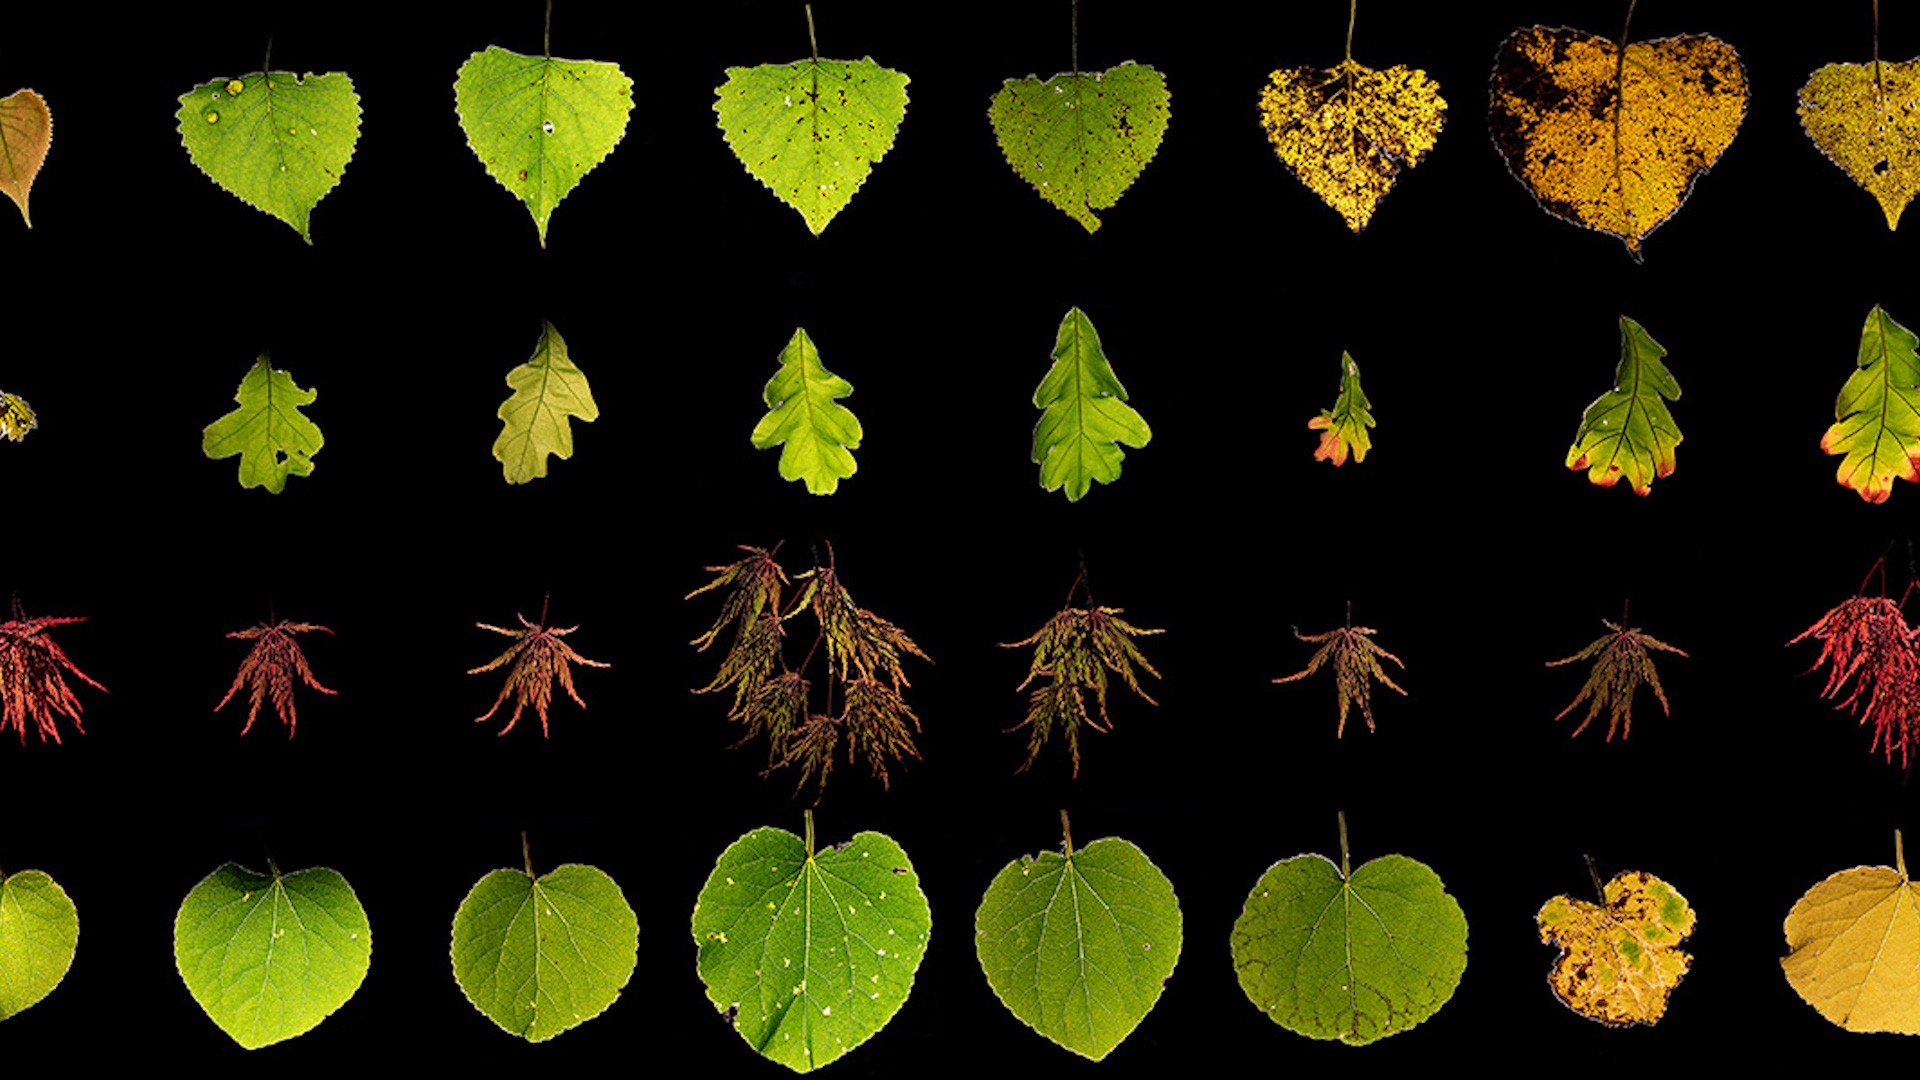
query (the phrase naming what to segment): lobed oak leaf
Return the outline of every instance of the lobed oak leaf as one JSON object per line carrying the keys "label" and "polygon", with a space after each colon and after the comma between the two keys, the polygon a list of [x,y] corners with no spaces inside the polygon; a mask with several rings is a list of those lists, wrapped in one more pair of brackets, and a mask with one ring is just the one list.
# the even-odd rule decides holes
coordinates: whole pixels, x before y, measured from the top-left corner
{"label": "lobed oak leaf", "polygon": [[278,718],[286,725],[290,739],[296,732],[297,712],[293,696],[296,678],[311,688],[331,696],[337,693],[318,682],[294,635],[317,631],[333,635],[326,626],[280,620],[227,634],[228,638],[253,641],[253,645],[241,664],[231,685],[215,708],[216,712],[223,708],[243,686],[250,686],[250,706],[247,720],[240,733],[244,735],[249,732],[264,702],[270,699]]}
{"label": "lobed oak leaf", "polygon": [[11,620],[0,624],[0,731],[12,729],[24,745],[28,722],[32,722],[41,741],[62,742],[56,720],[63,715],[83,735],[82,706],[65,678],[66,673],[103,692],[107,689],[77,667],[48,633],[53,628],[87,621],[85,617],[26,617],[16,600]]}
{"label": "lobed oak leaf", "polygon": [[1890,497],[1894,480],[1920,481],[1920,351],[1920,339],[1876,305],[1867,316],[1854,369],[1835,402],[1835,421],[1821,438],[1821,449],[1830,455],[1842,455],[1835,478],[1870,503],[1884,502]]}
{"label": "lobed oak leaf", "polygon": [[561,639],[579,627],[554,628],[544,625],[545,613],[543,604],[542,623],[536,624],[516,614],[523,628],[518,630],[479,623],[479,628],[516,639],[506,651],[490,662],[469,670],[467,674],[478,674],[512,664],[498,697],[486,713],[476,718],[476,724],[491,719],[511,694],[515,700],[508,722],[497,734],[504,735],[512,730],[526,707],[531,705],[541,721],[543,736],[550,736],[548,716],[556,681],[573,701],[584,709],[585,704],[576,691],[570,664],[574,662],[605,669],[611,664],[586,659]]}
{"label": "lobed oak leaf", "polygon": [[1351,707],[1357,705],[1370,731],[1376,730],[1370,700],[1372,682],[1377,681],[1405,696],[1407,692],[1391,680],[1379,661],[1383,658],[1404,669],[1404,663],[1372,640],[1373,628],[1352,626],[1350,611],[1347,626],[1316,634],[1301,634],[1296,626],[1293,632],[1298,640],[1321,645],[1304,669],[1291,675],[1272,679],[1275,684],[1300,680],[1316,672],[1330,660],[1334,663],[1338,701],[1338,718],[1336,737],[1343,736],[1345,722]]}
{"label": "lobed oak leaf", "polygon": [[1356,463],[1363,462],[1372,442],[1367,430],[1376,425],[1370,410],[1370,402],[1361,387],[1358,367],[1349,354],[1343,352],[1341,388],[1332,409],[1323,411],[1308,422],[1308,428],[1322,432],[1319,444],[1314,453],[1314,460],[1328,460],[1336,467],[1344,464],[1350,452]]}
{"label": "lobed oak leaf", "polygon": [[1649,649],[1669,652],[1685,657],[1685,652],[1640,631],[1603,620],[1610,633],[1595,640],[1577,653],[1545,665],[1551,667],[1597,658],[1587,680],[1574,700],[1554,717],[1556,721],[1568,715],[1584,701],[1590,703],[1586,715],[1571,734],[1578,737],[1604,707],[1609,715],[1608,742],[1617,731],[1624,739],[1630,736],[1632,701],[1636,689],[1643,682],[1649,685],[1666,715],[1671,712],[1649,653]]}
{"label": "lobed oak leaf", "polygon": [[1616,368],[1612,388],[1588,405],[1566,457],[1567,468],[1577,471],[1586,468],[1591,483],[1608,488],[1624,477],[1637,495],[1648,495],[1654,478],[1669,476],[1676,468],[1676,448],[1683,438],[1665,402],[1679,399],[1682,390],[1661,359],[1667,353],[1637,322],[1624,316],[1619,319],[1622,337],[1621,358]]}

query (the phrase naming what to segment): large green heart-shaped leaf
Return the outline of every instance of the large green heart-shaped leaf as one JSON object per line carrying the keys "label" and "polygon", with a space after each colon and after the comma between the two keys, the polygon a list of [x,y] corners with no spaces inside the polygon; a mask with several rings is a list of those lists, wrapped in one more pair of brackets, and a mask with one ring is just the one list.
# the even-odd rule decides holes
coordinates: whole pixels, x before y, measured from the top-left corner
{"label": "large green heart-shaped leaf", "polygon": [[359,132],[360,104],[349,77],[344,73],[298,76],[289,72],[268,72],[211,81],[182,94],[177,118],[182,141],[195,165],[220,186],[248,204],[288,223],[310,244],[309,216],[314,206],[336,185],[353,153]]}
{"label": "large green heart-shaped leaf", "polygon": [[454,919],[451,952],[455,979],[473,1006],[505,1030],[533,1042],[545,1041],[603,1013],[618,997],[636,968],[639,930],[636,915],[613,879],[592,866],[568,864],[536,879],[519,870],[499,869],[483,877],[463,900]]}
{"label": "large green heart-shaped leaf", "polygon": [[44,999],[63,980],[75,956],[79,928],[76,908],[61,887],[45,872],[30,870],[0,878],[0,1021],[9,1018]]}
{"label": "large green heart-shaped leaf", "polygon": [[757,828],[727,847],[701,892],[691,919],[700,975],[710,1000],[755,1051],[802,1073],[831,1062],[877,1033],[901,1007],[910,991],[930,933],[930,910],[910,861],[893,839],[865,831],[845,843],[814,852],[809,812],[807,840],[775,827]]}
{"label": "large green heart-shaped leaf", "polygon": [[1043,82],[1037,76],[1008,80],[992,101],[988,115],[1002,152],[1016,173],[1033,185],[1044,199],[1093,232],[1102,224],[1093,211],[1112,208],[1156,154],[1167,127],[1169,97],[1164,78],[1151,67],[1128,61],[1104,72],[1060,73]]}
{"label": "large green heart-shaped leaf", "polygon": [[362,983],[370,966],[370,932],[365,912],[345,879],[333,869],[313,868],[283,875],[276,871],[263,875],[228,862],[200,882],[186,897],[175,920],[174,945],[177,968],[193,997],[220,1028],[249,1050],[305,1034],[346,1003]]}

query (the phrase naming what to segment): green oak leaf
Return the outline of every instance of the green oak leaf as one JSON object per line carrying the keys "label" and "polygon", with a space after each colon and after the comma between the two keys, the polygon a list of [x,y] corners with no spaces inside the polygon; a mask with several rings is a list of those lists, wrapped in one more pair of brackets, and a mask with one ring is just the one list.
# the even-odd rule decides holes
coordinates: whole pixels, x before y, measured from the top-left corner
{"label": "green oak leaf", "polygon": [[1035,187],[1043,198],[1093,232],[1102,224],[1093,211],[1112,208],[1157,152],[1168,125],[1169,96],[1164,77],[1151,67],[1128,61],[1104,72],[1060,73],[1043,82],[1036,76],[1008,80],[992,100],[988,115],[1003,154],[1016,173]]}
{"label": "green oak leaf", "polygon": [[980,964],[994,993],[1013,1015],[1059,1045],[1096,1061],[1106,1057],[1154,1007],[1180,956],[1183,916],[1170,882],[1134,844],[1109,836],[1080,848],[1019,858],[1002,869],[989,886],[976,915],[976,944]]}
{"label": "green oak leaf", "polygon": [[1453,995],[1467,962],[1467,926],[1463,913],[1435,873],[1424,864],[1401,855],[1380,856],[1350,873],[1319,854],[1304,854],[1276,862],[1256,883],[1232,931],[1231,952],[1241,987],[1256,1006],[1278,1024],[1301,1035],[1362,1045],[1409,1029],[1435,1013]]}
{"label": "green oak leaf", "polygon": [[69,970],[75,954],[79,930],[76,907],[59,885],[45,872],[30,870],[0,877],[0,1021],[11,1017],[44,999],[58,986]]}
{"label": "green oak leaf", "polygon": [[858,417],[836,400],[852,393],[852,384],[825,369],[811,340],[802,327],[796,331],[779,356],[779,369],[764,387],[763,400],[771,410],[757,423],[750,440],[757,450],[783,444],[778,471],[783,480],[804,480],[810,493],[823,496],[836,492],[839,481],[852,475],[858,468],[850,450],[859,448],[863,433]]}
{"label": "green oak leaf", "polygon": [[557,204],[614,149],[624,135],[631,107],[633,81],[614,63],[523,55],[494,46],[473,54],[458,70],[455,87],[457,113],[469,144],[489,174],[528,206],[544,248],[550,215]]}
{"label": "green oak leaf", "polygon": [[1675,449],[1683,438],[1665,403],[1681,396],[1680,386],[1660,359],[1667,354],[1635,320],[1621,316],[1622,351],[1612,388],[1587,407],[1565,462],[1571,470],[1587,469],[1591,483],[1609,488],[1624,476],[1636,494],[1648,495],[1653,479],[1670,475],[1675,469]]}
{"label": "green oak leaf", "polygon": [[1324,410],[1307,424],[1310,429],[1322,431],[1320,442],[1314,453],[1314,460],[1330,460],[1335,467],[1343,464],[1350,452],[1356,463],[1363,461],[1372,444],[1367,429],[1375,426],[1368,399],[1361,386],[1357,365],[1348,353],[1343,352],[1341,387],[1332,410]]}
{"label": "green oak leaf", "polygon": [[1143,417],[1127,403],[1127,394],[1102,351],[1098,335],[1087,316],[1077,306],[1069,311],[1060,326],[1052,354],[1054,363],[1034,393],[1033,404],[1044,412],[1035,429],[1032,460],[1041,466],[1041,487],[1049,492],[1064,488],[1069,501],[1077,501],[1087,493],[1093,480],[1108,484],[1119,476],[1124,455],[1121,444],[1139,449],[1148,443],[1152,434]]}
{"label": "green oak leaf", "polygon": [[366,914],[344,877],[332,869],[313,868],[282,875],[276,870],[263,875],[228,862],[197,884],[181,905],[173,930],[176,966],[193,997],[220,1028],[249,1050],[303,1035],[345,1004],[359,988],[369,969],[371,940]]}
{"label": "green oak leaf", "polygon": [[701,891],[691,919],[698,971],[710,1001],[756,1052],[802,1073],[827,1064],[876,1034],[904,1004],[928,942],[931,912],[911,863],[896,842],[880,833],[861,832],[845,843],[814,852],[810,811],[806,840],[780,829],[762,826],[728,846]]}
{"label": "green oak leaf", "polygon": [[350,78],[344,73],[298,76],[289,72],[270,72],[210,81],[181,95],[177,118],[183,143],[192,161],[216,184],[252,206],[288,223],[310,244],[309,215],[315,205],[337,184],[356,146],[361,108]]}
{"label": "green oak leaf", "polygon": [[566,460],[573,455],[573,438],[568,416],[590,423],[600,415],[584,373],[572,362],[564,341],[550,322],[546,323],[531,359],[508,372],[506,383],[515,391],[500,407],[497,414],[504,425],[492,448],[493,456],[502,463],[505,480],[516,485],[547,475],[549,454]]}
{"label": "green oak leaf", "polygon": [[1894,480],[1920,481],[1920,356],[1916,352],[1920,339],[1876,305],[1865,322],[1855,368],[1842,388],[1835,407],[1836,420],[1822,437],[1821,448],[1830,455],[1844,455],[1837,471],[1837,480],[1870,502],[1884,502],[1890,497]]}
{"label": "green oak leaf", "polygon": [[313,470],[312,458],[325,443],[320,429],[298,409],[315,401],[317,392],[300,388],[286,372],[271,368],[267,354],[262,354],[241,382],[234,398],[241,406],[207,426],[203,432],[203,453],[212,460],[240,455],[239,482],[243,487],[263,487],[271,493],[281,493],[289,475],[308,476]]}
{"label": "green oak leaf", "polygon": [[519,870],[497,869],[479,880],[461,904],[453,922],[451,953],[455,979],[473,1006],[509,1033],[538,1043],[602,1014],[616,1000],[636,969],[639,931],[637,917],[616,883],[596,867],[568,863],[537,879]]}
{"label": "green oak leaf", "polygon": [[890,150],[907,105],[906,74],[877,65],[870,57],[858,61],[814,60],[727,69],[727,81],[717,88],[716,114],[727,143],[751,174],[802,215],[813,233],[818,236],[864,182],[873,165]]}

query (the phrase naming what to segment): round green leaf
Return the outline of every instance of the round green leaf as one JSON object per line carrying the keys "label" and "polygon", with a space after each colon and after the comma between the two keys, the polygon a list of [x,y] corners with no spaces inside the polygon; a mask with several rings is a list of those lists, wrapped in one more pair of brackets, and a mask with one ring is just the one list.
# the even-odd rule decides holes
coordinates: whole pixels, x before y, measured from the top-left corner
{"label": "round green leaf", "polygon": [[44,872],[29,869],[0,879],[0,1021],[9,1018],[44,999],[63,979],[71,965],[76,950],[79,926],[75,906],[58,884]]}
{"label": "round green leaf", "polygon": [[890,150],[905,111],[907,75],[864,58],[860,61],[810,60],[727,69],[727,81],[717,88],[716,110],[726,141],[748,172],[801,214],[816,236],[850,200],[878,160]]}
{"label": "round green leaf", "polygon": [[1463,913],[1435,873],[1424,864],[1399,854],[1370,860],[1344,880],[1339,867],[1318,854],[1304,854],[1275,863],[1255,885],[1232,931],[1232,954],[1240,984],[1252,1002],[1278,1024],[1301,1035],[1361,1045],[1406,1030],[1431,1016],[1452,996],[1466,965],[1467,926]]}
{"label": "round green leaf", "polygon": [[900,847],[887,836],[869,831],[809,856],[807,843],[790,832],[766,826],[748,833],[726,849],[700,893],[692,918],[698,970],[710,1000],[754,1050],[801,1073],[831,1062],[877,1033],[897,1012],[909,994],[930,933],[930,912],[912,865]]}
{"label": "round green leaf", "polygon": [[990,104],[989,119],[1003,153],[1016,173],[1035,187],[1043,198],[1093,232],[1101,223],[1092,211],[1112,208],[1157,152],[1167,127],[1169,97],[1164,78],[1151,67],[1128,61],[1104,72],[1060,73],[1043,82],[1037,76],[1008,80]]}
{"label": "round green leaf", "polygon": [[990,884],[976,916],[976,943],[981,967],[997,997],[1016,1017],[1064,1048],[1099,1061],[1125,1039],[1154,1007],[1178,960],[1182,942],[1182,915],[1171,883],[1136,846],[1119,838],[1103,838],[1067,855],[1051,851],[1009,863]]}
{"label": "round green leaf", "polygon": [[623,137],[632,105],[632,81],[613,63],[523,55],[493,46],[472,55],[458,70],[455,86],[457,112],[468,142],[489,174],[529,207],[544,248],[550,213],[587,173],[605,159]]}
{"label": "round green leaf", "polygon": [[455,979],[473,1006],[509,1033],[534,1042],[546,1041],[604,1012],[616,1000],[636,969],[639,931],[637,917],[616,883],[596,867],[568,863],[537,879],[517,870],[499,869],[484,876],[461,903],[453,923],[451,954]]}
{"label": "round green leaf", "polygon": [[248,204],[288,223],[310,244],[309,215],[315,204],[337,184],[355,148],[359,132],[360,104],[349,77],[344,73],[298,76],[290,72],[272,72],[212,80],[179,97],[178,129],[192,162],[216,183]]}
{"label": "round green leaf", "polygon": [[228,862],[200,882],[184,899],[174,927],[176,965],[191,994],[215,1023],[248,1050],[305,1034],[346,1003],[363,982],[370,964],[370,932],[365,912],[343,876],[326,867],[266,876]]}

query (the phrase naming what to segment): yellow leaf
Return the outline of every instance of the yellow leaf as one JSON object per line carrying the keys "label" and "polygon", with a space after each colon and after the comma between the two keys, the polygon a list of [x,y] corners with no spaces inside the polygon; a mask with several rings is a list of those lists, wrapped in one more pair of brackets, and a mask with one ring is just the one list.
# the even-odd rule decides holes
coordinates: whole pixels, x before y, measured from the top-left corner
{"label": "yellow leaf", "polygon": [[16,203],[29,227],[31,223],[28,207],[28,197],[33,181],[45,159],[51,140],[51,119],[45,100],[31,89],[22,89],[6,97],[0,97],[0,189]]}
{"label": "yellow leaf", "polygon": [[1549,900],[1535,916],[1542,942],[1561,946],[1561,956],[1549,975],[1549,986],[1560,1000],[1577,1013],[1610,1026],[1656,1023],[1664,1013],[1669,993],[1689,969],[1691,957],[1676,947],[1695,927],[1695,913],[1683,896],[1662,880],[1644,872],[1630,871],[1618,874],[1604,887],[1605,906],[1560,895]]}
{"label": "yellow leaf", "polygon": [[1333,69],[1301,68],[1274,71],[1260,98],[1261,121],[1278,155],[1299,180],[1342,216],[1353,231],[1360,232],[1402,169],[1417,165],[1434,146],[1444,122],[1446,105],[1435,82],[1422,70],[1398,65],[1376,72],[1348,58]]}
{"label": "yellow leaf", "polygon": [[1490,131],[1509,168],[1550,215],[1621,238],[1637,258],[1642,240],[1680,207],[1698,176],[1713,165],[1731,142],[1743,118],[1748,93],[1746,75],[1734,48],[1708,35],[1687,35],[1625,45],[1573,29],[1534,26],[1515,31],[1500,46],[1492,79]]}
{"label": "yellow leaf", "polygon": [[1903,209],[1920,189],[1920,106],[1916,106],[1916,93],[1920,91],[1920,60],[1899,63],[1829,64],[1813,72],[1799,93],[1799,113],[1804,130],[1819,149],[1880,203],[1890,229],[1896,228]]}
{"label": "yellow leaf", "polygon": [[1858,867],[1833,874],[1809,890],[1791,909],[1783,926],[1791,953],[1781,961],[1787,977],[1794,990],[1827,1019],[1850,1031],[1920,1034],[1920,887],[1909,881],[1896,831],[1896,867]]}

